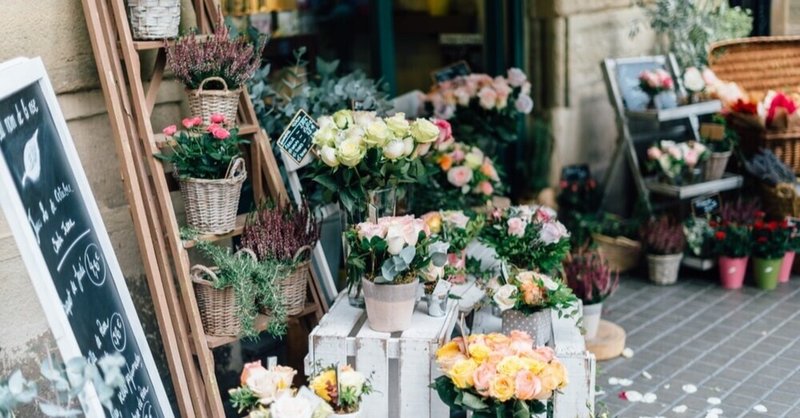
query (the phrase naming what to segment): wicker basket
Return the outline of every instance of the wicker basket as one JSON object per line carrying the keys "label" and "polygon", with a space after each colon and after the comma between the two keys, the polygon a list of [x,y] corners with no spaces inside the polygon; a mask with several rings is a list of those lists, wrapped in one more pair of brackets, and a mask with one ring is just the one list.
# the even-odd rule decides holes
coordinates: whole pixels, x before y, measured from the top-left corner
{"label": "wicker basket", "polygon": [[244,160],[240,157],[232,161],[225,178],[212,180],[191,178],[185,179],[179,179],[181,194],[184,200],[187,220],[188,225],[203,234],[224,234],[234,230],[237,212],[242,185],[247,176]]}
{"label": "wicker basket", "polygon": [[623,272],[630,270],[638,265],[641,255],[641,244],[637,241],[632,240],[625,237],[617,237],[613,238],[602,234],[592,234],[594,242],[598,245],[598,252],[609,262],[609,266],[613,269]]}
{"label": "wicker basket", "polygon": [[[749,93],[764,94],[769,90],[782,90],[800,87],[800,36],[790,36],[788,37],[758,37],[726,41],[712,44],[709,54],[709,66],[721,80],[735,82]],[[769,131],[748,124],[734,118],[732,126],[740,136],[740,145],[746,156],[751,155],[761,147],[769,148],[783,161],[796,171],[800,173],[800,131],[782,132]]]}
{"label": "wicker basket", "polygon": [[732,151],[728,151],[726,152],[715,152],[711,154],[703,169],[703,175],[704,181],[710,181],[722,179]]}
{"label": "wicker basket", "polygon": [[236,300],[233,288],[216,289],[213,285],[217,278],[215,271],[203,265],[196,265],[191,268],[192,280],[204,331],[207,335],[222,336],[238,336],[241,331],[241,325],[236,315]]}
{"label": "wicker basket", "polygon": [[763,209],[769,216],[778,219],[782,219],[788,216],[796,217],[800,216],[800,196],[796,191],[794,185],[789,183],[780,183],[773,187],[761,184],[761,193]]}
{"label": "wicker basket", "polygon": [[[301,313],[305,307],[307,286],[310,274],[311,262],[310,258],[307,260],[296,264],[294,269],[284,278],[278,284],[283,300],[283,304],[288,316],[297,315]],[[307,251],[313,250],[310,246],[302,246],[296,253],[294,257],[295,262]]]}
{"label": "wicker basket", "polygon": [[[209,77],[202,81],[196,90],[187,90],[189,108],[192,115],[201,117],[205,124],[209,124],[211,115],[217,113],[223,115],[228,124],[235,124],[237,115],[239,100],[242,92],[241,88],[234,90],[229,90],[226,81],[220,77]],[[212,81],[220,82],[223,86],[223,90],[206,90],[205,85]]]}
{"label": "wicker basket", "polygon": [[181,12],[180,4],[180,0],[128,0],[128,6],[131,29],[134,39],[140,40],[174,38],[178,35]]}

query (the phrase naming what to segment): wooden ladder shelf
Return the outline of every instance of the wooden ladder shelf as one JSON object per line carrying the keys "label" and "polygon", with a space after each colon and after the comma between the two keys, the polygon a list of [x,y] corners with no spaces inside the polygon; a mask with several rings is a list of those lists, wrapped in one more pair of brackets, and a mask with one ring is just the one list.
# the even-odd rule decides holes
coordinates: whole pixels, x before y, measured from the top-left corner
{"label": "wooden ladder shelf", "polygon": [[[163,135],[155,133],[151,121],[158,93],[164,79],[167,40],[133,41],[123,0],[82,0],[93,49],[115,139],[122,177],[147,275],[151,293],[180,413],[184,417],[220,418],[225,416],[220,389],[217,382],[212,349],[234,342],[239,338],[210,336],[204,332],[191,280],[189,251],[197,241],[181,239],[180,228],[170,195],[175,185],[165,167],[154,156],[164,144]],[[268,138],[259,125],[247,91],[241,95],[237,125],[241,136],[249,137],[251,142],[246,156],[255,201],[260,201],[267,193],[282,204],[289,201]],[[218,4],[213,0],[194,0],[194,9],[200,33],[209,33],[220,20]],[[327,307],[316,280],[312,278],[309,282],[310,301],[298,317],[318,322]],[[142,75],[140,55],[141,51],[156,51],[154,69],[146,87]],[[233,232],[223,235],[201,235],[194,240],[225,241],[242,233],[246,215],[241,215]],[[267,328],[267,318],[261,315],[255,323],[259,331]]]}

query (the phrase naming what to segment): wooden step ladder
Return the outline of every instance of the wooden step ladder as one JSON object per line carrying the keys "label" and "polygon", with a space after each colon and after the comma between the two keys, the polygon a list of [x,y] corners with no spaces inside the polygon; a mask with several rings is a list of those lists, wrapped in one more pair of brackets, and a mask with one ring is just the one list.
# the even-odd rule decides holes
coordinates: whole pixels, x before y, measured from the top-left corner
{"label": "wooden step ladder", "polygon": [[[170,194],[176,188],[172,177],[154,156],[163,144],[163,135],[155,133],[151,121],[166,64],[166,40],[133,41],[123,0],[82,0],[93,49],[115,139],[121,173],[148,279],[177,401],[181,416],[220,418],[225,416],[221,395],[215,374],[213,349],[237,341],[236,337],[218,337],[205,335],[191,280],[189,252],[197,240],[224,241],[242,233],[246,215],[238,216],[235,231],[224,235],[195,237],[195,241],[183,241]],[[246,156],[255,201],[260,201],[268,191],[271,198],[286,204],[288,199],[268,138],[259,125],[249,95],[245,91],[241,94],[238,120],[239,134],[252,140]],[[295,324],[299,318],[310,322],[305,326],[310,327],[319,320],[327,308],[316,280],[312,279],[308,282],[310,299],[302,313],[290,321]],[[195,0],[194,5],[198,28],[201,33],[209,33],[220,20],[218,4],[213,0]],[[155,64],[146,89],[139,55],[140,51],[156,51]],[[267,318],[261,314],[256,322],[257,329],[262,330],[267,327]]]}

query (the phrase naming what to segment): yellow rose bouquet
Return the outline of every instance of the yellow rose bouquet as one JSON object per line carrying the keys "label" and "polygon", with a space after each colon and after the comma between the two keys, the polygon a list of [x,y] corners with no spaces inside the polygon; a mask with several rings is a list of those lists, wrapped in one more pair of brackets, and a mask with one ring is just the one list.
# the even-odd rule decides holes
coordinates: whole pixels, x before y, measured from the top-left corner
{"label": "yellow rose bouquet", "polygon": [[310,378],[309,386],[315,394],[324,400],[334,411],[334,416],[349,416],[359,411],[363,397],[371,393],[373,389],[369,379],[348,365],[338,367],[333,365],[319,370]]}
{"label": "yellow rose bouquet", "polygon": [[508,335],[496,333],[471,335],[467,338],[457,337],[436,351],[436,360],[443,373],[430,387],[436,389],[441,399],[452,409],[463,411],[472,411],[474,418],[526,418],[544,412],[546,408],[545,402],[556,391],[564,388],[568,382],[566,370],[563,364],[556,358],[552,349],[548,347],[533,348],[533,339],[525,332],[513,331]]}

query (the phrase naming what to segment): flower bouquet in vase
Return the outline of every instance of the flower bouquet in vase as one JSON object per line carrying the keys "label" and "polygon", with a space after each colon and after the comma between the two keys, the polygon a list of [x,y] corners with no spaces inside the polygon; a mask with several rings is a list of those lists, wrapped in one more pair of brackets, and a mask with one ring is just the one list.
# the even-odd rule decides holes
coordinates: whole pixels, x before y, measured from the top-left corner
{"label": "flower bouquet in vase", "polygon": [[530,271],[520,271],[511,273],[510,277],[505,278],[501,277],[498,282],[499,287],[490,290],[493,304],[501,311],[503,332],[508,333],[514,330],[521,330],[531,334],[536,345],[546,345],[552,334],[552,323],[551,310],[555,310],[559,316],[572,316],[577,313],[577,298],[565,284],[544,274]]}
{"label": "flower bouquet in vase", "polygon": [[650,220],[642,230],[641,235],[647,254],[649,276],[651,281],[660,285],[668,285],[676,283],[686,241],[682,224],[671,220],[666,215],[659,218]]}
{"label": "flower bouquet in vase", "polygon": [[337,366],[333,365],[316,371],[314,375],[310,377],[309,385],[315,394],[321,398],[333,409],[333,413],[327,417],[350,418],[357,418],[362,417],[361,408],[363,397],[370,394],[373,390],[369,379],[348,365]]}
{"label": "flower bouquet in vase", "polygon": [[462,76],[437,84],[427,96],[427,101],[432,105],[434,115],[438,118],[448,120],[452,123],[455,135],[460,141],[477,146],[489,155],[501,155],[506,145],[517,140],[517,122],[521,116],[529,114],[532,110],[534,104],[530,95],[531,85],[526,76],[520,69],[510,68],[505,76],[492,77],[486,74],[473,74]]}
{"label": "flower bouquet in vase", "polygon": [[647,109],[654,109],[665,108],[664,104],[659,102],[658,99],[662,93],[672,91],[674,87],[674,82],[669,72],[663,69],[657,69],[642,71],[639,76],[639,89],[649,96],[649,101],[647,105]]}
{"label": "flower bouquet in vase", "polygon": [[564,275],[568,285],[577,297],[583,301],[583,326],[585,338],[591,340],[596,336],[600,322],[603,301],[611,295],[617,288],[619,280],[619,272],[613,272],[607,261],[597,251],[583,250],[571,255],[564,263]]}
{"label": "flower bouquet in vase", "polygon": [[546,401],[556,392],[567,386],[568,382],[567,370],[549,347],[533,348],[533,339],[523,331],[513,331],[509,334],[474,334],[465,338],[457,337],[437,350],[436,361],[443,373],[431,385],[437,392],[441,400],[453,410],[471,413],[473,418],[532,418],[546,411]]}
{"label": "flower bouquet in vase", "polygon": [[346,262],[348,270],[354,274],[348,277],[357,277],[363,289],[369,326],[374,330],[382,332],[402,331],[409,328],[417,298],[417,292],[422,272],[432,264],[434,268],[442,268],[447,261],[447,243],[431,241],[429,228],[424,220],[410,216],[381,218],[374,222],[363,222],[346,232],[345,236],[350,250]]}
{"label": "flower bouquet in vase", "polygon": [[699,142],[693,141],[688,141],[680,143],[665,140],[647,149],[648,168],[652,171],[657,173],[660,180],[668,184],[676,185],[693,184],[697,179],[695,169],[707,159],[709,155],[707,147]]}
{"label": "flower bouquet in vase", "polygon": [[746,273],[752,242],[750,225],[735,223],[724,220],[720,223],[714,222],[709,223],[713,229],[712,253],[718,257],[718,262],[720,278],[723,287],[727,289],[738,289],[742,287]]}
{"label": "flower bouquet in vase", "polygon": [[434,237],[449,244],[448,261],[441,276],[453,284],[465,284],[467,275],[466,260],[466,248],[477,237],[484,225],[485,217],[480,214],[469,216],[462,211],[450,210],[446,211],[430,212],[422,216]]}
{"label": "flower bouquet in vase", "polygon": [[553,209],[543,206],[515,206],[505,209],[495,209],[487,219],[486,227],[482,229],[480,236],[481,241],[494,249],[499,258],[520,269],[527,270],[537,270],[548,274],[560,268],[562,262],[569,252],[570,246],[570,235],[566,228],[556,218],[556,213]]}
{"label": "flower bouquet in vase", "polygon": [[172,152],[156,154],[156,157],[175,166],[174,176],[178,179],[185,206],[188,225],[200,233],[211,234],[224,234],[233,230],[242,186],[247,176],[244,160],[241,156],[240,146],[250,142],[239,137],[237,128],[228,129],[224,127],[227,120],[222,114],[215,114],[210,117],[211,123],[206,129],[202,127],[201,117],[185,118],[182,123],[186,130],[179,131],[174,124],[163,129],[163,134],[169,139],[167,143]]}
{"label": "flower bouquet in vase", "polygon": [[779,221],[765,221],[763,212],[758,212],[752,228],[752,253],[754,264],[753,268],[756,283],[759,288],[766,290],[771,290],[777,287],[778,278],[786,252],[790,249],[790,239],[792,232],[787,220]]}

